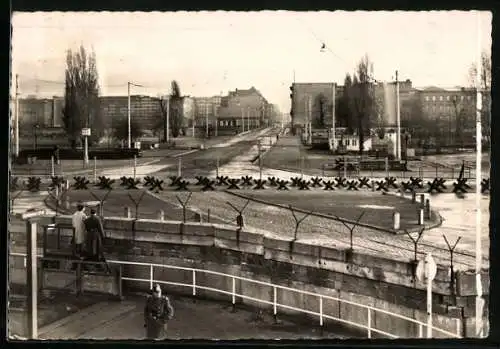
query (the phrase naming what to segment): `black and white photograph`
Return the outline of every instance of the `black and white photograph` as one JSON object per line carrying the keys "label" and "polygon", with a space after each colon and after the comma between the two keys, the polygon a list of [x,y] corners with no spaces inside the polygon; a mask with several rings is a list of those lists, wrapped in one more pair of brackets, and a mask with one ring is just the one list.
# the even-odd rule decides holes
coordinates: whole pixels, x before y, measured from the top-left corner
{"label": "black and white photograph", "polygon": [[489,335],[491,70],[492,13],[488,11],[279,11],[241,12],[221,11],[133,12],[12,12],[10,101],[7,337],[11,340],[261,340],[485,338]]}

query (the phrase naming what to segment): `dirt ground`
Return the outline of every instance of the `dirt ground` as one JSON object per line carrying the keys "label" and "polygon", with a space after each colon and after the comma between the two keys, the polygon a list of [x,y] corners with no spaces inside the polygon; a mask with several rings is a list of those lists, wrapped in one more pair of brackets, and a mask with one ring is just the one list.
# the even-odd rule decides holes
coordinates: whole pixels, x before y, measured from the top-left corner
{"label": "dirt ground", "polygon": [[[104,216],[124,217],[125,207],[130,207],[131,217],[137,217],[141,219],[157,219],[160,210],[163,210],[165,220],[183,220],[183,213],[182,206],[176,198],[176,196],[184,202],[187,198],[189,193],[172,192],[174,201],[166,202],[146,193],[142,190],[124,190],[118,189],[110,192],[110,194],[106,197],[104,205]],[[67,193],[71,204],[70,211],[74,211],[77,202],[94,201],[98,200],[91,194],[93,193],[98,199],[102,199],[106,196],[107,191],[95,189],[91,191],[81,190],[74,190]],[[196,221],[195,217],[195,213],[190,207],[190,202],[188,202],[186,213],[186,221]],[[211,217],[211,222],[216,223],[221,222],[215,217]],[[138,203],[137,210],[134,201]],[[203,219],[207,218],[205,212]]]}
{"label": "dirt ground", "polygon": [[[287,206],[287,205],[304,210],[340,217],[349,220],[356,221],[360,216],[364,212],[360,222],[389,230],[393,228],[393,212],[397,210],[400,214],[400,219],[401,229],[410,229],[418,227],[417,222],[418,204],[412,204],[410,200],[390,195],[383,195],[379,192],[372,192],[364,190],[357,192],[351,192],[343,190],[333,191],[334,192],[320,190],[308,191],[300,191],[296,190],[287,192],[248,190],[240,193],[248,197],[279,204]],[[437,217],[433,216],[434,222],[437,221]]]}

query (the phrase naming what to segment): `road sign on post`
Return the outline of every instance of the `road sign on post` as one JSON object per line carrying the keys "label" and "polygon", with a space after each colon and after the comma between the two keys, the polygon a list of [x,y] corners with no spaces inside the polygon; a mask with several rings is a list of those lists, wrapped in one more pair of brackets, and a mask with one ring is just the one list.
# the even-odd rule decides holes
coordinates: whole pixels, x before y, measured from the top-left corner
{"label": "road sign on post", "polygon": [[417,266],[416,272],[416,276],[419,281],[427,281],[427,338],[432,338],[432,283],[437,273],[437,266],[431,254],[427,252],[425,259],[420,261]]}
{"label": "road sign on post", "polygon": [[81,136],[87,137],[91,136],[91,129],[89,128],[82,128],[81,134],[83,135]]}

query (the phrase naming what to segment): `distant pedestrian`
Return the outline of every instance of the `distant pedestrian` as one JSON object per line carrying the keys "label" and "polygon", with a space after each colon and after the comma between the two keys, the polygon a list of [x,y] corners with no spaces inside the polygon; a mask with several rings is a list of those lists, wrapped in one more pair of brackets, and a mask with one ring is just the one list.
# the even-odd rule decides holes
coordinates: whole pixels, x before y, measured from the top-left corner
{"label": "distant pedestrian", "polygon": [[58,164],[59,166],[60,160],[60,150],[58,146],[56,145],[54,148],[54,154],[53,154],[56,164]]}
{"label": "distant pedestrian", "polygon": [[83,256],[83,244],[85,240],[86,232],[84,221],[85,221],[87,217],[84,211],[84,205],[80,203],[77,206],[77,211],[73,214],[72,219],[72,224],[74,231],[74,251],[76,256],[82,258]]}
{"label": "distant pedestrian", "polygon": [[146,329],[146,335],[147,339],[151,339],[160,340],[166,337],[167,324],[168,320],[172,319],[174,314],[174,310],[167,296],[162,295],[162,291],[160,285],[156,284],[152,291],[152,294],[147,298],[144,310],[144,326]]}
{"label": "distant pedestrian", "polygon": [[86,248],[87,256],[89,260],[96,261],[100,261],[102,252],[102,246],[104,239],[104,232],[101,220],[96,213],[96,211],[93,207],[90,212],[92,214],[87,218],[85,219],[84,223],[86,230]]}

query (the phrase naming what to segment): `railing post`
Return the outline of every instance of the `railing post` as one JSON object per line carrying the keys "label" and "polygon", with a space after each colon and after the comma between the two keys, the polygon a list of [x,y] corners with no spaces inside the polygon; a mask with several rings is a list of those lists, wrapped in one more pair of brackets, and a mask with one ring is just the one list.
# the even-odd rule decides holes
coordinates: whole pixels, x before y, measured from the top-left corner
{"label": "railing post", "polygon": [[320,319],[320,323],[321,329],[323,326],[323,297],[321,296],[319,296],[319,307]]}
{"label": "railing post", "polygon": [[423,326],[420,322],[419,327],[419,338],[423,338]]}
{"label": "railing post", "polygon": [[193,293],[192,291],[193,296],[196,296],[196,271],[194,270],[192,270],[192,283]]}
{"label": "railing post", "polygon": [[233,310],[235,310],[236,302],[236,281],[234,277],[232,277],[232,304]]}
{"label": "railing post", "polygon": [[273,286],[273,314],[275,322],[277,322],[277,290],[276,286]]}
{"label": "railing post", "polygon": [[150,288],[152,291],[153,287],[153,266],[154,265],[150,264]]}
{"label": "railing post", "polygon": [[371,336],[371,309],[369,308],[367,308],[368,313],[367,320],[367,325],[368,337],[370,340]]}

